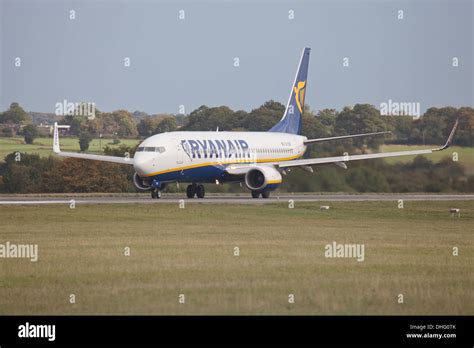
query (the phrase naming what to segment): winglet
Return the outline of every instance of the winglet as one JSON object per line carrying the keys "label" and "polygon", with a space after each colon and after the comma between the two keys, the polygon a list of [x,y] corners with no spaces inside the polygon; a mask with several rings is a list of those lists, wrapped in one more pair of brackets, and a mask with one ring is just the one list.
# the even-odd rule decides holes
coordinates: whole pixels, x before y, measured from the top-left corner
{"label": "winglet", "polygon": [[59,125],[59,127],[56,121],[54,124],[53,143],[53,151],[57,154],[61,152],[59,145],[59,134],[58,130],[59,128],[63,128],[67,129],[71,127],[67,125]]}
{"label": "winglet", "polygon": [[457,118],[450,133],[446,142],[445,145],[439,148],[432,150],[435,151],[441,151],[446,149],[451,145],[454,135],[459,123],[459,118]]}

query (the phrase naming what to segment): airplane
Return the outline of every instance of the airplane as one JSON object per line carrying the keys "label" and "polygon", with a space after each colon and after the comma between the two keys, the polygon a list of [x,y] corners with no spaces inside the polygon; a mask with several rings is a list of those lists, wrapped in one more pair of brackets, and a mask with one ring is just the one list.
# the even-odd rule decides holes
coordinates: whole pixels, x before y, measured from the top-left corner
{"label": "airplane", "polygon": [[204,198],[205,192],[204,183],[243,183],[250,191],[253,198],[268,198],[271,191],[275,190],[282,182],[282,176],[296,166],[313,173],[313,165],[332,163],[347,169],[346,162],[369,159],[425,154],[444,150],[449,147],[458,124],[457,119],[444,146],[438,148],[395,152],[348,155],[320,158],[301,159],[310,144],[328,141],[386,134],[391,132],[378,132],[313,139],[309,139],[301,134],[310,52],[310,48],[304,48],[299,63],[285,111],[280,121],[266,132],[218,131],[177,131],[158,134],[149,137],[140,143],[133,158],[66,152],[60,151],[58,129],[70,127],[54,124],[53,152],[60,156],[93,160],[132,165],[134,169],[133,183],[140,191],[151,191],[151,198],[160,198],[162,190],[170,183],[188,183],[186,194],[188,198]]}

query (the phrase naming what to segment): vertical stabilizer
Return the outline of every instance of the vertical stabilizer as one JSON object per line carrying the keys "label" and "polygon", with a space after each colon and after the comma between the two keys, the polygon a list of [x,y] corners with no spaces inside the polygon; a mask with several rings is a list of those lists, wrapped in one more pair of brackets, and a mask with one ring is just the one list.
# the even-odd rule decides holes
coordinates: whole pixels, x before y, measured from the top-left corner
{"label": "vertical stabilizer", "polygon": [[305,94],[307,86],[307,79],[309,60],[310,52],[310,48],[304,48],[293,85],[290,94],[284,115],[280,121],[268,131],[273,132],[279,132],[295,134],[301,134],[302,115],[304,108]]}

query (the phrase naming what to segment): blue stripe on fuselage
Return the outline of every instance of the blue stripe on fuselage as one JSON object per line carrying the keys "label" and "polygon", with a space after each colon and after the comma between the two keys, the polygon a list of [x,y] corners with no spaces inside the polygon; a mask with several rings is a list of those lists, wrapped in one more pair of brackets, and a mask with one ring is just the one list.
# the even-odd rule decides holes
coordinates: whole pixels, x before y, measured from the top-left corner
{"label": "blue stripe on fuselage", "polygon": [[224,165],[212,165],[206,166],[186,169],[160,174],[159,174],[152,177],[160,182],[176,181],[181,182],[199,182],[203,183],[208,182],[215,182],[216,179],[221,181],[228,176]]}

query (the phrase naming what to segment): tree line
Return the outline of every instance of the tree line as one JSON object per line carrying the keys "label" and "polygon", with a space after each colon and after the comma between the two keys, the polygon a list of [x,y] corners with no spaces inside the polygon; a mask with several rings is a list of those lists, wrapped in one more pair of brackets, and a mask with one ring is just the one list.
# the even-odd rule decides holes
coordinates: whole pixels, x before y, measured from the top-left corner
{"label": "tree line", "polygon": [[[443,144],[455,119],[461,119],[453,144],[473,147],[474,109],[469,107],[430,108],[418,119],[406,116],[381,116],[379,110],[369,104],[357,104],[352,107],[345,107],[341,111],[326,109],[315,112],[306,105],[303,120],[303,134],[309,138],[314,138],[391,130],[391,136],[360,138],[319,144],[310,146],[305,157],[339,155],[345,151],[351,153],[375,150],[385,142],[408,144]],[[421,155],[413,161],[408,163],[387,164],[384,160],[352,162],[347,170],[331,165],[315,166],[315,173],[311,174],[298,169],[292,170],[285,178],[281,190],[291,192],[474,192],[474,175],[467,175],[463,165],[447,157],[436,164]],[[149,116],[143,113],[121,110],[105,113],[96,110],[96,117],[92,120],[70,116],[57,121],[71,125],[70,133],[82,142],[86,135],[89,140],[100,135],[118,137],[143,138],[159,133],[177,130],[196,131],[201,130],[214,131],[218,128],[222,131],[266,131],[280,119],[284,111],[284,105],[274,101],[269,101],[250,111],[235,111],[225,106],[213,107],[201,106],[186,116],[165,114]],[[129,166],[68,158],[63,160],[53,156],[42,158],[36,154],[12,153],[0,165],[0,192],[19,193],[63,192],[136,192],[132,182],[133,168]],[[19,131],[31,143],[35,137],[31,115],[23,110],[17,103],[13,103],[8,110],[0,114],[0,123],[5,128],[15,129],[12,125],[22,126]],[[113,148],[106,146],[103,153],[114,156],[122,156],[127,152],[133,156],[135,148],[123,145]],[[234,192],[244,190],[238,185],[209,185],[209,191]],[[170,184],[168,191],[179,191],[183,189]],[[88,147],[80,145],[84,150]]]}
{"label": "tree line", "polygon": [[[406,144],[440,144],[444,142],[451,126],[456,118],[460,118],[460,125],[454,141],[455,145],[474,147],[474,109],[470,107],[453,108],[455,107],[430,108],[418,119],[408,116],[381,116],[380,111],[371,104],[357,104],[352,107],[348,106],[339,111],[332,109],[325,109],[315,112],[308,105],[304,109],[302,133],[309,138],[313,138],[382,131],[392,131],[391,135],[383,138],[379,137],[360,138],[339,143],[347,146],[376,148],[383,143]],[[136,111],[132,113],[126,110],[103,112],[97,109],[93,119],[70,115],[53,119],[59,123],[71,125],[70,135],[82,138],[81,150],[86,151],[91,139],[101,136],[120,138],[144,138],[158,133],[174,131],[178,129],[186,131],[213,131],[217,129],[224,131],[267,131],[282,117],[285,108],[281,103],[271,100],[248,112],[241,110],[235,111],[226,106],[210,107],[204,105],[194,110],[188,116],[168,114],[149,115]],[[32,118],[29,113],[25,112],[18,103],[12,103],[9,109],[0,114],[0,123],[3,127],[0,131],[0,135],[11,136],[14,129],[11,125],[17,125],[19,133],[25,136],[25,142],[31,143],[39,134],[32,123]]]}

